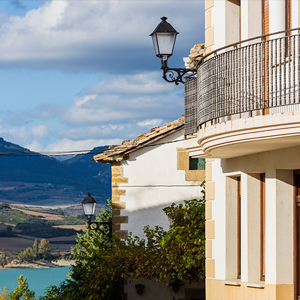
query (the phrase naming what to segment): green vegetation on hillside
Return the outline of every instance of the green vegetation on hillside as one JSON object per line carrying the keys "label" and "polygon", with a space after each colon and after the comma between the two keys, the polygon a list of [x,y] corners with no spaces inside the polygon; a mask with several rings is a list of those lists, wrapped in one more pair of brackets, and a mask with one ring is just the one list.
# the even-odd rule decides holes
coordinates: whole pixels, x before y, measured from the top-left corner
{"label": "green vegetation on hillside", "polygon": [[[38,216],[32,216],[21,211],[17,209],[12,209],[9,205],[4,203],[0,203],[0,222],[15,225],[22,223],[25,223],[32,222],[40,220],[44,220],[45,219]],[[86,217],[82,214],[83,215],[71,216],[64,216],[60,213],[57,214],[63,219],[59,220],[45,220],[45,223],[51,226],[66,225],[85,225],[86,223]],[[35,210],[31,210],[27,209],[29,211],[33,211]]]}
{"label": "green vegetation on hillside", "polygon": [[82,214],[83,215],[71,216],[64,216],[63,219],[59,220],[47,220],[47,223],[52,226],[65,225],[85,225],[87,222],[86,216]]}
{"label": "green vegetation on hillside", "polygon": [[0,203],[0,222],[9,224],[16,225],[19,223],[21,223],[33,221],[38,219],[37,217],[31,216],[22,212],[18,210],[11,209],[9,205],[8,204]]}

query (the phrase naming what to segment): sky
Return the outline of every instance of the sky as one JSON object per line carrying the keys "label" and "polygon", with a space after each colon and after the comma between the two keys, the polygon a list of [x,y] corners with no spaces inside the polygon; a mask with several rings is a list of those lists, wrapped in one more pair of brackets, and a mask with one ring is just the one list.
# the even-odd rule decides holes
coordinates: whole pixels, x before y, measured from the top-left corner
{"label": "sky", "polygon": [[173,55],[169,60],[169,67],[185,67],[181,57],[187,57],[195,43],[204,43],[204,0],[68,0],[0,0],[0,136],[6,140],[36,152],[83,150],[105,145],[119,144],[124,140],[132,139],[144,132],[149,132],[151,128],[162,125],[178,118],[184,113],[184,86],[168,83],[162,79],[162,72],[160,68],[160,59],[155,56],[152,40],[149,36],[165,15],[178,33]]}

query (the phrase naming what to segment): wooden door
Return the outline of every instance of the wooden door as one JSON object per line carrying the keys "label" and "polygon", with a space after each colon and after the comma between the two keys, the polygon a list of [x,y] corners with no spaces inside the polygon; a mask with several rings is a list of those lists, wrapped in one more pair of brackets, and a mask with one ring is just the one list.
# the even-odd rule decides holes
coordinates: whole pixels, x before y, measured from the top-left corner
{"label": "wooden door", "polygon": [[265,209],[265,173],[264,173],[260,175],[261,189],[261,211],[260,209],[261,223],[260,225],[261,229],[261,235],[260,233],[261,241],[261,275],[260,273],[261,281],[264,281],[265,279],[265,240],[266,242],[265,233],[265,214],[266,216]]}
{"label": "wooden door", "polygon": [[295,286],[295,300],[296,300],[300,299],[300,170],[298,170],[294,172],[294,224],[294,266]]}
{"label": "wooden door", "polygon": [[237,180],[237,278],[240,279],[241,279],[241,177],[238,177]]}

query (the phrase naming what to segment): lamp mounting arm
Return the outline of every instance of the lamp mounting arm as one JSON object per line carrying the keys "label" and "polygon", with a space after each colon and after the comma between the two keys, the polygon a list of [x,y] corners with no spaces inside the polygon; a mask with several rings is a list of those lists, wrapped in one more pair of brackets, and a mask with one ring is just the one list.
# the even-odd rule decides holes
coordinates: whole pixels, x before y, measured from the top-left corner
{"label": "lamp mounting arm", "polygon": [[167,59],[163,58],[161,58],[161,68],[163,71],[163,78],[168,82],[172,83],[174,82],[177,86],[179,83],[183,83],[185,82],[183,76],[188,73],[190,72],[194,74],[193,75],[197,73],[197,70],[195,69],[181,68],[169,68],[167,64]]}
{"label": "lamp mounting arm", "polygon": [[[112,238],[112,223],[111,221],[105,222],[94,222],[90,220],[92,219],[88,219],[88,229],[92,230],[101,231],[110,238]],[[103,225],[108,225],[109,227],[109,232],[107,235],[101,227]]]}

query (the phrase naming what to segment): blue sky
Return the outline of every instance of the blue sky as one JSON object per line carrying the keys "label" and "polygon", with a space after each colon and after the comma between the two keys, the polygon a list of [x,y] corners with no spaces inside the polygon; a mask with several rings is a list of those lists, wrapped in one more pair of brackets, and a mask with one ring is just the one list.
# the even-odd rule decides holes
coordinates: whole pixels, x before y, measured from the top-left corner
{"label": "blue sky", "polygon": [[161,78],[160,61],[155,55],[152,42],[149,35],[160,21],[160,17],[167,16],[169,21],[179,33],[173,55],[169,60],[169,66],[183,67],[182,57],[187,56],[193,44],[204,42],[204,1],[200,0],[93,0],[48,0],[0,0],[0,95],[1,99],[0,120],[0,136],[6,140],[20,145],[34,151],[62,151],[88,149],[102,145],[119,144],[122,140],[131,139],[143,132],[147,132],[153,127],[160,126],[183,115],[183,85],[176,86],[166,82]]}

